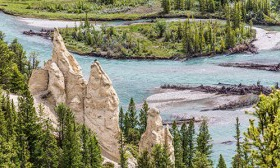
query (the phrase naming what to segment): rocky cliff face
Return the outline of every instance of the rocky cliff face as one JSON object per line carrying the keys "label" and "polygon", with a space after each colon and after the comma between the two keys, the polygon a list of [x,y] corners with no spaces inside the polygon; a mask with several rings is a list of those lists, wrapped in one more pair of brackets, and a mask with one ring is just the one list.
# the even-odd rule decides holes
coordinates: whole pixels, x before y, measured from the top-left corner
{"label": "rocky cliff face", "polygon": [[103,70],[98,62],[94,62],[91,68],[91,72],[89,80],[87,84],[82,75],[81,68],[75,59],[68,51],[65,46],[62,38],[57,29],[55,29],[53,42],[54,46],[51,60],[48,61],[42,69],[34,70],[29,82],[29,87],[31,92],[36,100],[53,109],[58,103],[64,103],[70,107],[74,112],[76,121],[79,123],[84,123],[94,132],[95,132],[101,146],[103,155],[108,158],[114,161],[118,161],[119,157],[118,142],[119,131],[118,120],[118,110],[119,100],[115,91],[109,78]]}
{"label": "rocky cliff face", "polygon": [[146,150],[149,152],[152,152],[152,148],[157,144],[166,145],[168,153],[170,154],[170,158],[173,163],[174,163],[175,159],[174,152],[174,148],[172,143],[173,139],[173,138],[169,130],[168,126],[163,128],[162,119],[160,116],[159,110],[155,109],[156,108],[151,108],[148,112],[147,125],[146,130],[142,136],[141,137],[139,144],[139,148],[140,152],[144,152],[142,151]]}

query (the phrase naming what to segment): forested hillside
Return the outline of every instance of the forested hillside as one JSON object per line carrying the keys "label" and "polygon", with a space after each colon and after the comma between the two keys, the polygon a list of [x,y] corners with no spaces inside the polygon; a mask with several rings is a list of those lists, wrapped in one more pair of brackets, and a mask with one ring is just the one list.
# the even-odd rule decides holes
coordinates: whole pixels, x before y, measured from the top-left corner
{"label": "forested hillside", "polygon": [[90,20],[104,20],[121,19],[130,20],[144,18],[167,17],[177,17],[181,16],[188,17],[194,16],[196,18],[215,18],[226,19],[226,6],[233,6],[239,10],[244,21],[249,22],[251,19],[254,23],[265,24],[279,24],[279,9],[280,5],[278,0],[129,0],[131,1],[123,0],[76,0],[72,1],[68,0],[62,0],[56,1],[52,0],[38,1],[33,0],[21,1],[0,0],[0,8],[9,13],[42,18],[57,19],[79,20],[84,18],[84,14],[87,12]]}

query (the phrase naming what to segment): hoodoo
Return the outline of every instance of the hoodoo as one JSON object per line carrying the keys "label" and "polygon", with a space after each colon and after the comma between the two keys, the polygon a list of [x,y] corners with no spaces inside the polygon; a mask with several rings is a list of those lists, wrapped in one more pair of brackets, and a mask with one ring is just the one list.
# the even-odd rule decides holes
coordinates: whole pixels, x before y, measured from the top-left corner
{"label": "hoodoo", "polygon": [[148,152],[152,152],[152,148],[157,144],[159,144],[163,145],[167,147],[167,150],[170,156],[171,161],[174,163],[175,160],[173,142],[173,138],[169,130],[168,125],[167,127],[163,127],[162,120],[159,110],[154,108],[151,108],[148,112],[147,125],[146,130],[141,137],[141,139],[139,143],[139,148],[140,152],[147,150]]}
{"label": "hoodoo", "polygon": [[34,70],[29,82],[29,88],[36,101],[44,103],[45,106],[51,106],[52,112],[55,106],[60,103],[64,103],[70,107],[74,112],[76,121],[79,123],[84,123],[94,132],[95,132],[101,147],[103,155],[111,160],[118,162],[119,158],[118,141],[118,137],[120,132],[118,122],[119,111],[118,110],[119,100],[110,80],[97,61],[95,61],[91,67],[90,77],[88,83],[84,80],[81,69],[78,63],[72,55],[66,48],[58,29],[54,29],[54,33],[53,44],[54,46],[51,60],[48,61],[42,69]]}

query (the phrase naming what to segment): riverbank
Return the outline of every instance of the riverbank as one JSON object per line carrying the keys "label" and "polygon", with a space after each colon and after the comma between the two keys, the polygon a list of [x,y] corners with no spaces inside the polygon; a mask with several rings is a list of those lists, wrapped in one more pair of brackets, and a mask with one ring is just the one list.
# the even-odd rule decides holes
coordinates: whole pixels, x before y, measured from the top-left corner
{"label": "riverbank", "polygon": [[276,50],[280,49],[280,32],[272,31],[268,31],[260,28],[254,27],[254,28],[256,31],[256,40],[251,44],[255,45],[258,49],[259,50]]}

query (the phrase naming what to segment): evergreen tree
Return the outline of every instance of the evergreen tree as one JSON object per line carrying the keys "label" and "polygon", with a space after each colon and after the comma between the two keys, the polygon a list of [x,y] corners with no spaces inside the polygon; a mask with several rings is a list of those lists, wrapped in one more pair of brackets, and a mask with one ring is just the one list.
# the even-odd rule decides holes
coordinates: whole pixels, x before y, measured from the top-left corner
{"label": "evergreen tree", "polygon": [[147,118],[149,107],[146,101],[144,101],[144,105],[143,103],[142,107],[140,111],[139,118],[139,127],[140,135],[141,135],[145,132],[147,124]]}
{"label": "evergreen tree", "polygon": [[[62,146],[63,153],[62,155],[62,159],[61,163],[62,167],[72,168],[81,167],[82,165],[81,158],[82,160],[81,149],[81,144],[79,138],[77,129],[73,113],[69,108],[63,105],[60,105],[59,107],[61,111],[60,112],[64,113],[65,117],[64,115],[63,123],[59,123],[60,126],[63,125]],[[62,128],[59,128],[59,130],[62,130]],[[59,121],[62,121],[60,118]]]}
{"label": "evergreen tree", "polygon": [[161,0],[161,7],[163,8],[163,12],[164,14],[168,14],[169,13],[171,9],[171,5],[170,0]]}
{"label": "evergreen tree", "polygon": [[200,153],[206,155],[209,159],[212,152],[212,146],[211,141],[212,139],[208,129],[208,125],[206,120],[204,119],[201,124],[199,129],[199,133],[197,139],[197,151],[200,152]]}
{"label": "evergreen tree", "polygon": [[153,167],[160,168],[169,168],[173,167],[172,165],[169,157],[170,157],[168,153],[167,152],[166,147],[164,147],[161,145],[158,144],[154,146],[152,152],[152,161]]}
{"label": "evergreen tree", "polygon": [[143,151],[140,155],[137,160],[138,166],[138,168],[152,168],[152,165],[150,156],[147,150]]}
{"label": "evergreen tree", "polygon": [[38,157],[38,161],[33,165],[36,167],[40,167],[44,168],[46,167],[53,168],[58,167],[61,151],[57,145],[57,142],[55,137],[53,134],[54,130],[51,124],[51,121],[49,120],[45,120],[43,124],[45,124],[43,126],[44,130],[42,132],[42,136],[40,142],[41,143],[36,144],[36,148],[35,152],[36,154],[37,155],[41,157]]}
{"label": "evergreen tree", "polygon": [[182,146],[181,137],[175,120],[172,125],[172,132],[171,130],[173,137],[174,154],[175,156],[175,167],[178,168],[185,168],[185,166],[183,162],[183,155]]}
{"label": "evergreen tree", "polygon": [[196,151],[195,156],[193,162],[193,166],[191,167],[196,168],[212,168],[213,166],[212,167],[212,162],[207,156],[207,155],[202,153],[198,151]]}
{"label": "evergreen tree", "polygon": [[[5,111],[2,111],[3,107],[7,107],[6,104],[2,104],[2,102],[11,102],[8,100],[3,100],[6,98],[2,97],[2,99],[0,96],[0,167],[19,167],[19,163],[17,153],[17,149],[15,136],[14,134],[10,134],[9,127],[8,129],[9,124],[7,118],[5,120]],[[2,95],[1,89],[0,91],[0,95]]]}
{"label": "evergreen tree", "polygon": [[244,166],[243,163],[242,157],[242,153],[240,139],[241,139],[240,134],[240,130],[239,126],[240,127],[239,119],[237,116],[236,121],[236,136],[234,137],[236,140],[236,154],[233,158],[232,165],[233,168],[239,168]]}
{"label": "evergreen tree", "polygon": [[[280,104],[280,91],[273,90],[273,93],[267,96],[263,95],[260,96],[260,100],[257,105],[255,113],[257,120],[250,120],[250,124],[248,129],[245,135],[244,145],[244,149],[248,155],[247,160],[251,160],[252,167],[280,167],[280,157],[277,143],[278,144],[280,136],[280,114],[279,110]],[[257,124],[254,122],[257,121]]]}
{"label": "evergreen tree", "polygon": [[[36,146],[41,143],[42,130],[42,126],[38,123],[39,121],[36,111],[34,107],[33,98],[29,91],[27,90],[26,90],[23,96],[19,98],[19,107],[18,117],[21,123],[19,124],[20,126],[19,131],[22,137],[17,137],[20,138],[25,139],[26,143],[30,156],[30,162],[36,165],[39,161],[42,156],[36,154]],[[24,146],[26,145],[22,144],[20,144]],[[25,143],[25,142],[21,142],[24,143]]]}
{"label": "evergreen tree", "polygon": [[126,153],[125,146],[125,142],[124,137],[122,132],[121,132],[119,141],[120,147],[119,146],[120,158],[120,167],[123,168],[127,168],[128,166]]}
{"label": "evergreen tree", "polygon": [[120,109],[119,118],[119,126],[122,132],[123,130],[124,132],[125,127],[124,123],[125,119],[125,115],[124,114],[122,106]]}
{"label": "evergreen tree", "polygon": [[[219,162],[218,163],[217,168],[227,168],[225,161],[222,155],[220,154],[219,158]],[[239,168],[241,168],[240,166]]]}
{"label": "evergreen tree", "polygon": [[194,123],[194,119],[195,118],[191,119],[187,129],[186,136],[186,141],[185,139],[186,146],[183,146],[184,151],[183,156],[184,162],[187,167],[191,168],[193,165],[193,160],[196,148],[195,150],[195,130]]}

